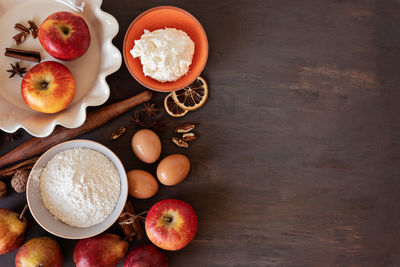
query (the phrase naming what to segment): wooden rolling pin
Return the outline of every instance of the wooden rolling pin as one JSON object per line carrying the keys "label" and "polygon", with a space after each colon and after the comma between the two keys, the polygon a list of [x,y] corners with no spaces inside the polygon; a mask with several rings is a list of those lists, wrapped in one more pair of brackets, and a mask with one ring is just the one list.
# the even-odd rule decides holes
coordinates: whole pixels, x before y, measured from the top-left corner
{"label": "wooden rolling pin", "polygon": [[52,134],[44,138],[33,138],[23,143],[4,155],[0,156],[0,169],[7,165],[22,160],[27,159],[44,152],[51,147],[64,141],[74,138],[92,130],[103,125],[122,114],[128,110],[138,105],[148,101],[152,98],[152,93],[149,91],[145,91],[137,95],[127,99],[101,108],[88,114],[87,118],[84,124],[80,128],[69,129],[62,127],[56,127]]}

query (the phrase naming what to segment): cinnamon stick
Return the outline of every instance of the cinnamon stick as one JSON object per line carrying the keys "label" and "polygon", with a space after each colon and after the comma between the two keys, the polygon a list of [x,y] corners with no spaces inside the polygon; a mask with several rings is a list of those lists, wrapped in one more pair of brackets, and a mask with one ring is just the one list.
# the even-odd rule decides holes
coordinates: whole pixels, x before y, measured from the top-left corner
{"label": "cinnamon stick", "polygon": [[128,200],[125,205],[122,215],[119,217],[118,222],[119,222],[124,235],[126,239],[130,242],[132,242],[134,238],[138,240],[142,239],[144,236],[144,232],[140,224],[140,222],[138,218],[134,219],[132,223],[122,223],[126,220],[132,216],[136,216],[137,215],[133,207],[132,203]]}
{"label": "cinnamon stick", "polygon": [[0,156],[0,168],[12,163],[30,158],[44,152],[51,147],[61,142],[74,138],[90,131],[105,124],[130,109],[138,105],[148,101],[152,98],[152,93],[149,91],[145,91],[137,95],[127,99],[101,108],[88,114],[87,118],[84,124],[80,127],[72,129],[68,129],[60,126],[56,127],[52,134],[44,138],[33,138],[23,143],[4,155]]}
{"label": "cinnamon stick", "polygon": [[[139,240],[143,238],[144,236],[144,232],[142,228],[139,220],[137,219],[133,222],[132,226],[136,234],[136,239]],[[126,208],[126,211],[134,215],[136,215],[136,213],[132,204],[130,201],[127,201],[125,208]]]}
{"label": "cinnamon stick", "polygon": [[38,159],[40,157],[35,157],[30,159],[29,159],[22,162],[13,166],[6,168],[0,170],[0,176],[4,176],[5,177],[9,176],[13,176],[18,169],[31,169]]}
{"label": "cinnamon stick", "polygon": [[[120,224],[120,226],[125,237],[124,240],[130,241],[131,243],[136,235],[136,234],[133,229],[132,224]],[[128,218],[127,215],[123,216],[118,218],[118,222],[122,222]],[[125,213],[125,208],[124,211]]]}
{"label": "cinnamon stick", "polygon": [[[133,226],[132,224],[128,224],[124,223],[123,222],[129,218],[128,212],[127,211],[126,206],[129,201],[125,204],[123,211],[123,212],[118,219],[119,224],[125,237],[125,240],[132,242],[135,236],[136,239],[137,235],[135,231],[134,232]],[[134,213],[133,215],[135,215]]]}
{"label": "cinnamon stick", "polygon": [[33,164],[26,165],[15,170],[9,171],[10,172],[5,172],[0,176],[6,177],[10,177],[14,176],[17,171],[20,170],[26,170],[30,171],[33,167],[35,164],[36,163],[31,163]]}
{"label": "cinnamon stick", "polygon": [[3,54],[6,56],[18,59],[30,61],[39,63],[41,60],[40,52],[36,51],[32,51],[20,49],[10,48],[5,48],[6,52]]}

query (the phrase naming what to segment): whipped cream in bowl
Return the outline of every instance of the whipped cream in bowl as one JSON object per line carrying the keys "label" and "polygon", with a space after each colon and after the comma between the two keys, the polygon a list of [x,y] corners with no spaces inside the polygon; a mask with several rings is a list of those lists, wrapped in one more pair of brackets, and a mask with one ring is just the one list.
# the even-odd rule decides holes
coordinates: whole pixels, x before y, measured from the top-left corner
{"label": "whipped cream in bowl", "polygon": [[184,88],[194,82],[203,70],[206,64],[208,56],[208,40],[204,29],[196,18],[187,11],[177,7],[171,6],[158,6],[145,11],[135,18],[127,29],[124,39],[123,46],[123,55],[125,64],[128,70],[136,81],[145,87],[152,90],[162,92],[170,92]]}
{"label": "whipped cream in bowl", "polygon": [[144,30],[144,33],[139,40],[135,40],[133,49],[130,52],[134,59],[140,57],[140,59],[145,76],[149,76],[158,81],[163,82],[172,82],[177,80],[186,74],[189,70],[194,55],[195,45],[186,32],[173,28],[165,28],[152,31]]}

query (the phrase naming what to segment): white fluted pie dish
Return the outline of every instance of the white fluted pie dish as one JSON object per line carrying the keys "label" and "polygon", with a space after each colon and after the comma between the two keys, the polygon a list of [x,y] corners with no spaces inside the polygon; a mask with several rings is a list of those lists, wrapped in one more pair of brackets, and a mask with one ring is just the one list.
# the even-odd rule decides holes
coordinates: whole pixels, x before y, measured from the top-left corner
{"label": "white fluted pie dish", "polygon": [[[0,26],[1,30],[0,47],[4,55],[5,48],[9,47],[22,49],[39,51],[43,61],[53,60],[62,63],[70,69],[76,81],[76,94],[71,104],[63,111],[53,114],[40,113],[29,108],[22,98],[20,87],[22,78],[17,75],[13,78],[9,78],[10,63],[18,62],[29,70],[37,63],[19,60],[3,56],[0,62],[0,129],[11,133],[22,127],[33,136],[42,137],[49,136],[57,124],[70,128],[80,127],[86,119],[86,107],[102,105],[109,97],[110,89],[105,79],[109,74],[117,71],[121,65],[122,59],[120,51],[112,44],[112,40],[118,32],[119,26],[115,18],[111,15],[101,10],[102,0],[0,0]],[[38,39],[34,39],[30,36],[21,44],[17,46],[12,38],[17,32],[14,28],[15,23],[25,23],[29,20],[35,21],[38,25],[50,15],[58,11],[68,11],[82,16],[88,24],[91,35],[91,43],[87,52],[81,57],[72,61],[60,61],[49,55],[42,47]]]}

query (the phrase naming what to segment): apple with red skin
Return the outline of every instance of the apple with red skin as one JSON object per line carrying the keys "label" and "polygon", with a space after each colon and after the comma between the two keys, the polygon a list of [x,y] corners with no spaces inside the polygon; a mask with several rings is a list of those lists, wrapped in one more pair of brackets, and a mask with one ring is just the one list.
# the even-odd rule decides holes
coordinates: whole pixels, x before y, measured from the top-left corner
{"label": "apple with red skin", "polygon": [[135,248],[130,252],[128,254],[124,262],[123,267],[168,267],[168,260],[166,256],[157,248],[153,245],[149,244],[145,244],[147,245],[142,245]]}
{"label": "apple with red skin", "polygon": [[183,201],[174,199],[168,199],[158,202],[152,206],[146,217],[145,224],[145,229],[148,237],[153,244],[165,250],[175,251],[181,249],[190,243],[196,234],[198,222],[196,213],[190,205]]}
{"label": "apple with red skin", "polygon": [[81,16],[68,12],[57,12],[51,15],[44,20],[39,28],[38,37],[41,44],[46,51],[52,56],[58,59],[67,61],[75,59],[83,55],[88,49],[90,45],[91,38],[88,26],[85,21]]}
{"label": "apple with red skin", "polygon": [[21,84],[21,93],[24,100],[29,107],[37,111],[45,113],[56,113],[66,108],[71,102],[75,94],[76,86],[75,80],[71,72],[67,67],[60,63],[52,61],[47,61],[36,65],[27,72],[24,77]]}
{"label": "apple with red skin", "polygon": [[117,266],[118,262],[122,260],[128,250],[129,246],[128,242],[121,239],[118,235],[108,233],[104,233],[97,236],[80,240],[76,245],[73,252],[73,259],[77,267],[112,267]]}

